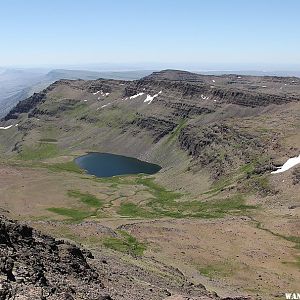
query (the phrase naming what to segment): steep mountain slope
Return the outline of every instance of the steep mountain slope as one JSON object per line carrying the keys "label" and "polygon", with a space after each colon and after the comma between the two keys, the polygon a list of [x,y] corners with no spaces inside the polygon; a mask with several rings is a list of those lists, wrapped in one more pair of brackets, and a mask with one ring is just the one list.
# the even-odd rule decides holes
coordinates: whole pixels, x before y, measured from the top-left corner
{"label": "steep mountain slope", "polygon": [[82,70],[77,70],[55,69],[50,71],[46,70],[32,69],[27,70],[25,69],[8,69],[0,74],[0,117],[4,116],[20,101],[25,99],[30,96],[35,92],[39,92],[54,82],[61,79],[73,79],[93,80],[99,78],[107,78],[131,80],[138,79],[151,73],[151,71],[134,71],[112,72],[101,72]]}
{"label": "steep mountain slope", "polygon": [[[169,156],[168,147],[181,150],[194,159],[196,166],[209,167],[212,180],[250,162],[262,159],[262,152],[269,164],[257,162],[258,168],[275,169],[276,159],[286,151],[294,155],[297,151],[282,149],[283,145],[278,140],[285,122],[272,126],[284,111],[292,106],[296,109],[289,113],[293,123],[297,122],[296,110],[299,106],[300,90],[300,79],[294,78],[224,76],[206,76],[180,71],[167,71],[152,74],[138,81],[129,82],[113,80],[79,81],[62,80],[55,83],[41,93],[36,94],[19,104],[5,117],[6,125],[10,125],[14,119],[19,119],[14,123],[19,123],[18,132],[19,139],[23,139],[22,143],[18,141],[8,147],[7,151],[17,150],[21,152],[21,144],[25,147],[29,138],[36,143],[52,121],[59,125],[56,135],[60,135],[57,148],[77,150],[94,150],[109,151],[142,157],[167,165],[165,154]],[[73,136],[80,128],[80,137]],[[131,147],[131,143],[136,143],[138,147]]]}
{"label": "steep mountain slope", "polygon": [[[284,291],[296,288],[299,277],[299,213],[300,203],[299,166],[279,174],[271,174],[288,159],[300,155],[300,79],[293,77],[223,75],[219,76],[195,74],[183,71],[165,70],[134,81],[98,79],[94,80],[59,80],[44,90],[21,102],[6,115],[1,122],[0,139],[0,153],[2,159],[0,188],[3,192],[0,206],[9,211],[11,216],[30,222],[35,228],[84,243],[89,248],[99,246],[125,252],[129,246],[123,235],[115,237],[97,230],[100,223],[115,231],[124,231],[147,244],[143,256],[179,269],[190,282],[203,284],[223,296],[249,296],[254,298],[272,299]],[[72,162],[73,158],[90,151],[109,152],[135,157],[159,164],[164,168],[153,176],[124,176],[104,180],[83,174]],[[65,221],[79,223],[66,226]],[[91,196],[94,204],[86,202]]]}

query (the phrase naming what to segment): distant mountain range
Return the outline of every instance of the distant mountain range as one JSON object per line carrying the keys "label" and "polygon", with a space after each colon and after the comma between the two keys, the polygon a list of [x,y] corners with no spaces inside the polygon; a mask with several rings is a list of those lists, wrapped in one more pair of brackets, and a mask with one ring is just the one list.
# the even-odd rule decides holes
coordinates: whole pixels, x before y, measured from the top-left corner
{"label": "distant mountain range", "polygon": [[[79,70],[57,69],[52,70],[46,69],[10,69],[0,68],[0,118],[4,116],[20,101],[25,99],[34,93],[42,90],[54,82],[61,79],[75,79],[92,80],[101,78],[105,79],[128,80],[134,80],[139,79],[152,73],[154,70],[121,71],[106,71],[102,72],[87,70]],[[272,72],[266,71],[234,71],[230,70],[226,71],[202,71],[196,73],[210,75],[234,74],[258,76],[291,76],[300,77],[300,71],[276,71]]]}
{"label": "distant mountain range", "polygon": [[56,69],[51,71],[43,69],[0,69],[0,117],[2,117],[20,101],[32,95],[34,92],[38,92],[42,90],[52,83],[60,79],[76,79],[91,80],[101,78],[107,78],[129,80],[134,80],[149,75],[152,71],[145,70],[141,71],[107,72],[102,72],[79,70],[74,70]]}

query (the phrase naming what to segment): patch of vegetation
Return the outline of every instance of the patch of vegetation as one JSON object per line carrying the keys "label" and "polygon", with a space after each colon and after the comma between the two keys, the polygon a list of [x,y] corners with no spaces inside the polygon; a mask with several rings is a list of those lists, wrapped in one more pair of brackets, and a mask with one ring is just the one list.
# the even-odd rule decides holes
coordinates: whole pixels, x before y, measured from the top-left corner
{"label": "patch of vegetation", "polygon": [[91,216],[94,215],[94,212],[84,211],[86,210],[81,210],[66,208],[59,208],[54,207],[46,209],[49,211],[55,213],[59,215],[64,216],[73,221],[81,221],[86,218]]}
{"label": "patch of vegetation", "polygon": [[129,254],[133,256],[142,256],[145,250],[146,250],[146,246],[144,243],[140,243],[137,239],[125,231],[118,230],[119,237],[110,237],[104,238],[103,243],[104,246],[106,247],[120,252]]}
{"label": "patch of vegetation", "polygon": [[295,260],[296,261],[289,261],[281,262],[284,264],[291,265],[296,267],[300,269],[300,256],[297,256]]}
{"label": "patch of vegetation", "polygon": [[255,169],[255,167],[254,163],[250,163],[246,164],[240,167],[239,171],[248,175],[248,174],[252,174]]}
{"label": "patch of vegetation", "polygon": [[78,173],[83,174],[84,172],[79,166],[78,167],[74,161],[69,161],[71,162],[57,163],[49,165],[47,165],[47,168],[52,171],[57,172],[65,171],[70,172]]}
{"label": "patch of vegetation", "polygon": [[210,278],[210,279],[218,277],[229,277],[234,274],[234,272],[237,270],[237,266],[235,266],[229,261],[227,260],[223,262],[218,264],[212,264],[201,267],[198,268],[200,273],[205,276]]}
{"label": "patch of vegetation", "polygon": [[262,223],[253,219],[252,219],[256,224],[256,226],[257,228],[265,231],[273,235],[284,239],[291,242],[295,243],[295,247],[296,249],[300,249],[300,237],[298,236],[287,236],[274,232],[267,228],[264,228],[262,225]]}
{"label": "patch of vegetation", "polygon": [[296,248],[299,249],[300,249],[300,237],[298,236],[284,236],[285,239],[289,241],[294,242],[296,244]]}
{"label": "patch of vegetation", "polygon": [[57,139],[51,138],[43,138],[38,141],[42,142],[51,143],[56,143],[57,141]]}
{"label": "patch of vegetation", "polygon": [[24,146],[20,154],[19,153],[19,158],[23,160],[40,160],[57,156],[59,152],[59,151],[56,144],[43,143],[39,143],[37,146],[32,148],[27,146]]}
{"label": "patch of vegetation", "polygon": [[153,218],[160,217],[160,214],[158,214],[152,211],[146,210],[146,209],[141,207],[134,203],[128,202],[122,202],[118,211],[118,214],[125,216],[136,218],[134,217],[145,218]]}
{"label": "patch of vegetation", "polygon": [[99,199],[95,196],[89,193],[83,193],[77,190],[69,190],[68,192],[68,196],[71,197],[73,197],[79,199],[79,201],[89,206],[98,208],[102,206],[103,205],[103,201]]}
{"label": "patch of vegetation", "polygon": [[112,187],[116,187],[119,185],[134,185],[135,183],[135,177],[137,176],[131,176],[125,175],[123,176],[117,176],[102,178],[93,178],[93,180],[104,183],[111,184]]}
{"label": "patch of vegetation", "polygon": [[69,110],[66,112],[65,113],[70,116],[73,117],[79,118],[81,116],[87,111],[87,109],[86,105],[82,103],[79,103],[74,106],[73,106],[72,110]]}
{"label": "patch of vegetation", "polygon": [[257,206],[245,204],[245,200],[242,194],[236,194],[236,195],[223,199],[218,199],[211,201],[202,202],[198,201],[193,201],[191,207],[193,212],[195,213],[191,215],[195,217],[206,218],[219,218],[223,217],[227,215],[247,215],[249,211],[257,208]]}
{"label": "patch of vegetation", "polygon": [[149,192],[155,197],[153,204],[158,202],[162,205],[167,205],[165,204],[170,203],[179,198],[183,195],[182,194],[177,192],[170,191],[166,189],[160,185],[154,182],[154,178],[149,178],[139,177],[136,179],[136,183],[139,184],[143,185],[148,188]]}
{"label": "patch of vegetation", "polygon": [[182,119],[176,127],[171,133],[167,141],[168,142],[170,142],[180,134],[180,132],[185,126],[187,122],[187,120],[183,119]]}
{"label": "patch of vegetation", "polygon": [[[96,123],[98,127],[104,127],[121,128],[125,125],[131,123],[138,118],[138,117],[137,113],[130,111],[125,111],[119,108],[110,106],[108,109],[100,111],[101,115],[97,123]],[[99,113],[95,116],[99,117]]]}
{"label": "patch of vegetation", "polygon": [[219,193],[225,188],[227,187],[234,182],[234,179],[230,177],[232,176],[227,175],[226,178],[221,178],[217,181],[212,184],[211,189],[201,194],[206,195],[210,195],[215,194],[215,195]]}
{"label": "patch of vegetation", "polygon": [[228,214],[235,215],[247,214],[249,210],[257,208],[256,206],[250,205],[246,205],[243,195],[239,194],[233,196],[225,199],[219,199],[205,202],[196,200],[192,201],[178,201],[182,196],[182,194],[166,190],[165,188],[155,183],[153,178],[137,178],[136,183],[144,185],[153,196],[147,204],[143,207],[130,202],[125,202],[121,203],[118,213],[123,216],[138,218],[158,218],[162,217],[181,218],[191,217],[194,218],[221,218]]}
{"label": "patch of vegetation", "polygon": [[248,180],[244,182],[244,186],[247,192],[248,191],[250,193],[256,192],[263,196],[271,195],[275,193],[275,192],[274,188],[270,185],[269,181],[269,177],[266,175],[254,175]]}

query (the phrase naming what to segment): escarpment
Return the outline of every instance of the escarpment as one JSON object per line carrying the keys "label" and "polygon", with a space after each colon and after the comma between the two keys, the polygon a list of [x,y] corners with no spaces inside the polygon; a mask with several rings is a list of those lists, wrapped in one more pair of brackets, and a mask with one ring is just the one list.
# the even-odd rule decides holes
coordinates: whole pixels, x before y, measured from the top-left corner
{"label": "escarpment", "polygon": [[[282,110],[289,105],[297,105],[300,98],[300,80],[292,78],[227,75],[218,76],[210,75],[202,75],[183,71],[165,70],[134,81],[96,79],[98,80],[59,80],[41,92],[36,94],[21,102],[2,120],[4,128],[15,122],[15,131],[19,132],[18,139],[10,144],[8,150],[14,152],[16,144],[26,144],[27,139],[35,139],[47,133],[47,128],[55,124],[57,133],[55,145],[63,147],[67,146],[75,150],[88,149],[90,144],[95,149],[103,148],[107,151],[115,151],[141,157],[147,155],[151,148],[160,147],[163,154],[168,141],[175,141],[174,147],[184,151],[199,166],[209,168],[213,178],[217,178],[230,171],[240,164],[247,164],[261,153],[270,160],[280,152],[279,138],[280,134],[274,124],[264,125],[265,114]],[[247,117],[256,118],[249,126]],[[133,149],[131,144],[139,144],[139,148]],[[260,170],[270,170],[264,166],[260,166]],[[272,132],[267,128],[272,128]]]}
{"label": "escarpment", "polygon": [[[214,123],[206,127],[194,125],[187,126],[180,131],[178,138],[179,143],[181,148],[188,152],[201,167],[209,167],[211,171],[211,175],[213,179],[217,179],[221,176],[227,174],[241,166],[248,164],[257,159],[260,154],[262,158],[264,154],[267,154],[266,140],[262,139],[258,134],[245,132],[234,126],[223,123]],[[266,168],[265,171],[269,170],[273,168]]]}

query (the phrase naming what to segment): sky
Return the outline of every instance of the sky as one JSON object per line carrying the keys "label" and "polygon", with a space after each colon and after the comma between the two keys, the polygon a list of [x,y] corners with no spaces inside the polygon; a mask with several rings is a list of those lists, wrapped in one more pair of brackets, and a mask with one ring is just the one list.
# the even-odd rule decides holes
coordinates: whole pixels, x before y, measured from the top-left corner
{"label": "sky", "polygon": [[283,69],[300,70],[300,0],[294,0],[25,0],[0,0],[0,66],[54,66],[77,65],[128,66],[134,66],[149,69],[154,69],[160,66],[182,67],[198,69],[228,69],[232,68],[261,69]]}

